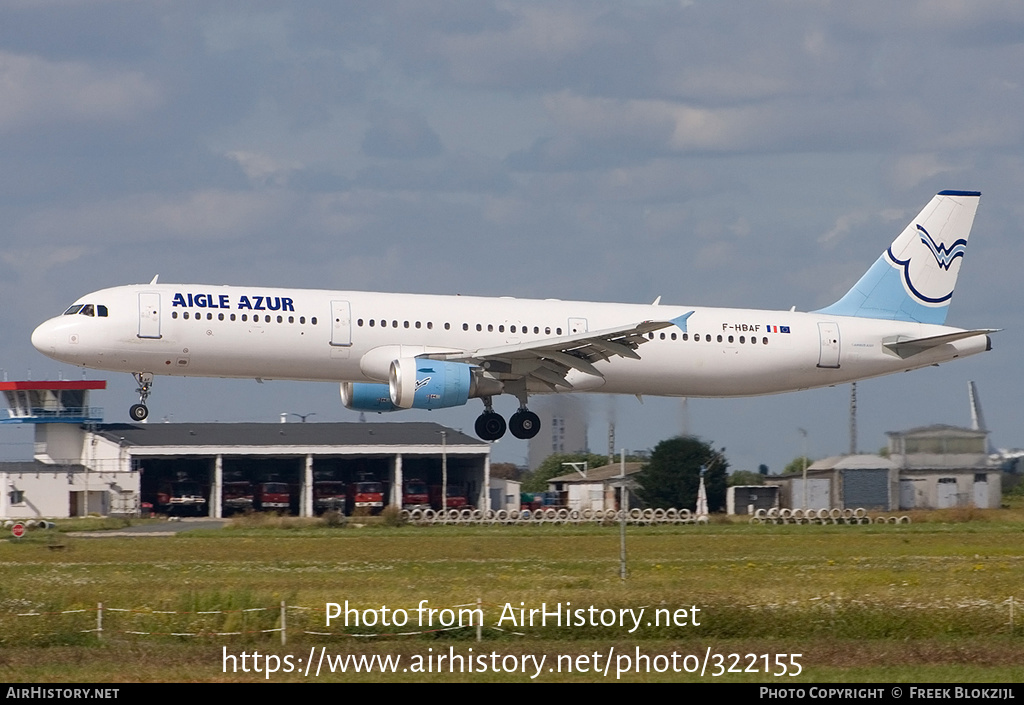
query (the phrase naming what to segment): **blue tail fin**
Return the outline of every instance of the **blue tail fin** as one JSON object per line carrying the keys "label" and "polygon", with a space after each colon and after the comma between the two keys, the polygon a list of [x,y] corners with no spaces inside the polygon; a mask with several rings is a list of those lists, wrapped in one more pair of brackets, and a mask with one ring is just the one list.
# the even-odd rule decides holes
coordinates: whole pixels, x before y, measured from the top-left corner
{"label": "blue tail fin", "polygon": [[945,320],[979,201],[980,192],[944,191],[939,193],[903,231],[846,295],[835,303],[816,312],[834,315],[943,324]]}

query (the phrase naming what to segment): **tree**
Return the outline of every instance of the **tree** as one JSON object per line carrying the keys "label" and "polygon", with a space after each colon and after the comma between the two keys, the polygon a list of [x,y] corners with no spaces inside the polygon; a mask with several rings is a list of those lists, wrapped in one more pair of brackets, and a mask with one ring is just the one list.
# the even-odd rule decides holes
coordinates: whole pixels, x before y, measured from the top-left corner
{"label": "tree", "polygon": [[692,510],[696,505],[701,467],[706,468],[705,479],[709,510],[714,511],[724,508],[726,491],[728,464],[723,455],[724,448],[717,452],[711,444],[694,437],[677,437],[662,441],[655,447],[648,462],[637,476],[637,480],[640,485],[637,494],[648,506],[656,508],[687,508]]}
{"label": "tree", "polygon": [[807,468],[816,461],[806,456],[798,456],[785,466],[783,473],[784,475],[795,474],[801,474],[806,466]]}
{"label": "tree", "polygon": [[764,475],[752,471],[742,470],[730,473],[727,478],[728,486],[747,485],[764,485]]}
{"label": "tree", "polygon": [[492,463],[490,467],[490,477],[509,480],[518,480],[520,477],[520,468],[513,463]]}

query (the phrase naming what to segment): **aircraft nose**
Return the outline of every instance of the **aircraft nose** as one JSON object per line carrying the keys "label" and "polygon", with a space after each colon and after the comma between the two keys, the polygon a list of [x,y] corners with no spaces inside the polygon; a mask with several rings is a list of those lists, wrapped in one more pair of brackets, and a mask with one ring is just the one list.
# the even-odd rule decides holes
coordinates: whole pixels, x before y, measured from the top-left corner
{"label": "aircraft nose", "polygon": [[55,333],[53,329],[53,322],[50,320],[43,323],[36,327],[31,336],[31,342],[34,348],[45,355],[52,356],[55,352],[56,347],[55,342]]}

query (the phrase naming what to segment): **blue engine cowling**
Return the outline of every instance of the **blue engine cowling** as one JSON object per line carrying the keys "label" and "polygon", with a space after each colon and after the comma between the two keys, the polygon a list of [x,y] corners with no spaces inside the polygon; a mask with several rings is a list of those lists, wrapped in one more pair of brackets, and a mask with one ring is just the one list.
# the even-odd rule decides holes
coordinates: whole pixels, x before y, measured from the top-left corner
{"label": "blue engine cowling", "polygon": [[341,398],[345,407],[349,409],[362,411],[385,412],[396,411],[397,407],[391,402],[389,385],[381,383],[357,383],[345,382],[340,385]]}
{"label": "blue engine cowling", "polygon": [[474,389],[471,366],[463,363],[447,362],[426,359],[404,358],[392,361],[390,369],[389,380],[390,401],[398,408],[436,409],[464,405]]}

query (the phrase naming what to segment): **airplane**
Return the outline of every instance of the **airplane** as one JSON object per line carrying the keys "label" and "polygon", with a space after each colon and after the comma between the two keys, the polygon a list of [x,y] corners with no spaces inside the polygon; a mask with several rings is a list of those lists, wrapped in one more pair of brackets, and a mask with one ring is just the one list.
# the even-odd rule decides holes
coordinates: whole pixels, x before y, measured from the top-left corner
{"label": "airplane", "polygon": [[[133,421],[145,421],[154,378],[159,375],[339,382],[342,402],[348,409],[377,412],[455,407],[478,397],[484,405],[474,427],[479,438],[494,442],[509,430],[516,438],[530,439],[540,431],[540,419],[527,408],[530,394],[577,392],[691,397],[754,396],[828,386],[929,366],[990,350],[992,329],[959,329],[944,325],[980,197],[980,191],[940,191],[842,298],[826,308],[810,312],[712,308],[670,305],[618,303],[157,283],[109,288],[84,295],[60,315],[41,323],[32,333],[32,346],[49,357],[81,367],[131,373],[138,383],[139,402],[128,410]],[[515,395],[520,407],[507,421],[493,410],[492,399],[501,394]]]}

